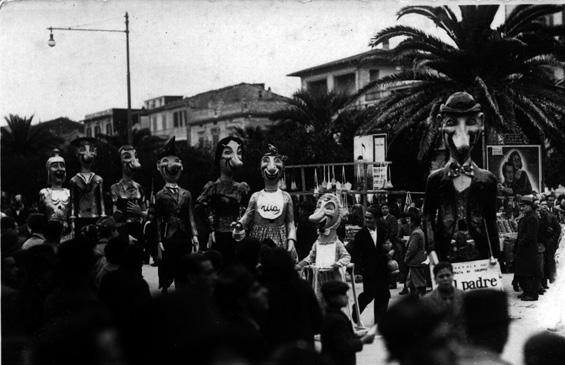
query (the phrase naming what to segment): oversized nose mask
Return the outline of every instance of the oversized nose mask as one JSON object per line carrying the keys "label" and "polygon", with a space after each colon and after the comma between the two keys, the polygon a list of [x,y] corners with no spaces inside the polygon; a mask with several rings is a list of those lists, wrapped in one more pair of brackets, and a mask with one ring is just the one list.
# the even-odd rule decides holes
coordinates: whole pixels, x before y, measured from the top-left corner
{"label": "oversized nose mask", "polygon": [[242,149],[240,144],[237,141],[231,140],[223,147],[220,162],[220,169],[225,172],[231,172],[235,170],[243,165],[242,156]]}
{"label": "oversized nose mask", "polygon": [[163,157],[158,161],[157,166],[158,171],[160,172],[164,180],[169,183],[175,183],[179,180],[183,167],[181,160],[178,156],[171,155]]}
{"label": "oversized nose mask", "polygon": [[319,234],[329,234],[329,231],[336,230],[340,223],[341,219],[341,207],[338,198],[332,194],[323,194],[318,201],[316,209],[313,214],[309,218],[309,220],[318,227]]}
{"label": "oversized nose mask", "polygon": [[136,151],[133,147],[129,146],[123,146],[119,149],[121,161],[123,167],[126,172],[132,172],[132,171],[140,168],[141,166],[137,157]]}
{"label": "oversized nose mask", "polygon": [[459,92],[451,95],[446,102],[440,108],[440,116],[442,123],[442,129],[443,139],[445,144],[449,150],[452,157],[462,164],[470,157],[471,150],[477,142],[483,129],[484,115],[480,110],[480,104],[476,103],[473,97],[469,94],[465,92]]}
{"label": "oversized nose mask", "polygon": [[78,155],[81,162],[81,163],[88,164],[92,163],[92,162],[97,155],[97,152],[96,147],[90,144],[85,144],[79,148]]}

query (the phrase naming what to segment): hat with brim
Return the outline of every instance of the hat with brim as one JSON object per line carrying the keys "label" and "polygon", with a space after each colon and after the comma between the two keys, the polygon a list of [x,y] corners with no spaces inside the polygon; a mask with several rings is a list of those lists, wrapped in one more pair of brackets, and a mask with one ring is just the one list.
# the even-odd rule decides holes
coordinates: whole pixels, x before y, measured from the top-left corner
{"label": "hat with brim", "polygon": [[534,205],[536,200],[534,196],[532,195],[525,195],[520,198],[519,203],[526,204],[533,206]]}
{"label": "hat with brim", "polygon": [[481,105],[475,101],[472,95],[466,92],[457,92],[450,95],[445,103],[440,106],[440,113],[461,114],[475,113],[481,111]]}
{"label": "hat with brim", "polygon": [[159,151],[157,155],[157,159],[159,160],[164,157],[169,156],[179,156],[178,152],[176,151],[175,140],[175,136],[172,136],[166,143]]}
{"label": "hat with brim", "polygon": [[71,145],[78,148],[82,146],[87,144],[96,145],[97,143],[97,139],[90,137],[79,137],[71,142]]}

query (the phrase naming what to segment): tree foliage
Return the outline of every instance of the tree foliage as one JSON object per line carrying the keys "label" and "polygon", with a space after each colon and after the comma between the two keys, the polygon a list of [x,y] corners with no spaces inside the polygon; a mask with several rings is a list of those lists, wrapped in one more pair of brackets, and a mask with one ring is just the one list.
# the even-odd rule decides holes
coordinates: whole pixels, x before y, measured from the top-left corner
{"label": "tree foliage", "polygon": [[420,136],[419,160],[424,158],[429,151],[439,143],[439,120],[435,118],[438,105],[454,92],[463,90],[469,92],[482,104],[486,117],[487,129],[502,133],[517,133],[527,137],[531,142],[542,142],[547,139],[555,148],[565,149],[565,89],[562,84],[556,84],[553,71],[564,59],[564,45],[554,36],[564,34],[564,27],[546,25],[540,18],[561,11],[561,7],[553,5],[519,5],[510,13],[503,24],[497,28],[491,27],[499,5],[477,6],[459,6],[459,16],[448,6],[435,7],[427,6],[408,6],[399,11],[398,18],[414,14],[426,17],[448,36],[448,42],[411,26],[398,25],[387,28],[379,32],[371,39],[370,46],[374,47],[392,38],[403,37],[402,41],[390,52],[394,60],[404,65],[404,70],[370,83],[357,94],[356,98],[378,87],[386,87],[394,91],[374,108],[372,116],[361,128],[361,132],[369,132],[382,128],[388,129],[397,134],[407,129]]}

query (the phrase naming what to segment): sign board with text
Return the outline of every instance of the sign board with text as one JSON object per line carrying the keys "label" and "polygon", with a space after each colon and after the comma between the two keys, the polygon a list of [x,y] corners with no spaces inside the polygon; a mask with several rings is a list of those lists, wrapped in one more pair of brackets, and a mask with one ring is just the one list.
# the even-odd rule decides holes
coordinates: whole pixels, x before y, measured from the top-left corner
{"label": "sign board with text", "polygon": [[[484,260],[478,260],[466,262],[452,263],[454,274],[454,286],[463,291],[468,291],[478,289],[491,289],[503,291],[504,290],[501,271],[499,263],[492,265],[489,259]],[[434,290],[437,286],[437,285],[434,280],[433,285]],[[430,265],[430,270],[433,270],[433,266]]]}

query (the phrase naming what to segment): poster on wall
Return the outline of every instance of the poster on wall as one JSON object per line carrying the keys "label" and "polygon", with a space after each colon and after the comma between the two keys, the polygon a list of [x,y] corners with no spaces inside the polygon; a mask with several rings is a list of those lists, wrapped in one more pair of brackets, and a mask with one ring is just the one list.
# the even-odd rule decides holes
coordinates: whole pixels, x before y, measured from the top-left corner
{"label": "poster on wall", "polygon": [[[375,134],[373,138],[374,162],[386,162],[386,134]],[[382,166],[373,166],[373,189],[376,190],[383,189],[388,179],[388,170],[386,165]]]}
{"label": "poster on wall", "polygon": [[[373,162],[386,162],[386,146],[387,148],[386,134],[372,134],[374,135],[356,136],[354,138],[354,161]],[[369,189],[382,189],[388,180],[388,172],[386,166],[375,166],[368,168],[367,173],[367,185]],[[365,183],[363,173],[363,167],[359,165],[355,170],[355,179],[357,183],[356,188],[361,189]]]}
{"label": "poster on wall", "polygon": [[487,148],[487,169],[493,173],[497,178],[499,183],[499,195],[511,196],[516,194],[525,195],[542,191],[542,181],[541,148],[539,145],[489,145]]}

